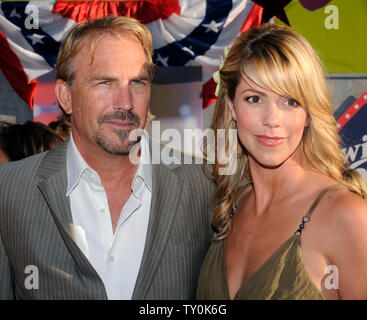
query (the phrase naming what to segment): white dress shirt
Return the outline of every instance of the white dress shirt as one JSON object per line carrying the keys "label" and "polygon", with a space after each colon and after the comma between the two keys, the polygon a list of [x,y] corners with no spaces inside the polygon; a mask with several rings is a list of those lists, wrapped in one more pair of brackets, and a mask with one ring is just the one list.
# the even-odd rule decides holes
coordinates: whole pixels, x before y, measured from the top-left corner
{"label": "white dress shirt", "polygon": [[70,198],[71,210],[75,235],[77,244],[100,276],[104,284],[108,299],[131,299],[141,262],[145,243],[151,203],[152,189],[152,170],[148,142],[143,135],[140,143],[141,151],[140,162],[131,187],[132,193],[122,209],[116,229],[114,233],[106,194],[98,174],[88,165],[79,152],[71,135],[67,151],[67,176],[68,182],[66,195]]}

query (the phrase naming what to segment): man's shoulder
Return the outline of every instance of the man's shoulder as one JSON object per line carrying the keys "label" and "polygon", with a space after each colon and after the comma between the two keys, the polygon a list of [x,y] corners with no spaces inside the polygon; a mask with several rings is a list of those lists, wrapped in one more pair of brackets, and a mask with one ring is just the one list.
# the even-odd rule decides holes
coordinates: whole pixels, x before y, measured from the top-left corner
{"label": "man's shoulder", "polygon": [[159,161],[159,163],[163,164],[170,168],[174,173],[178,174],[189,175],[189,176],[194,175],[198,178],[205,178],[205,180],[211,180],[205,169],[205,160],[203,156],[195,154],[169,146],[162,146]]}
{"label": "man's shoulder", "polygon": [[52,171],[54,168],[58,170],[65,169],[66,165],[66,149],[69,141],[65,141],[53,149],[40,153],[34,155],[23,159],[18,161],[14,161],[0,165],[0,176],[10,176],[8,175],[20,176],[24,175],[29,176],[36,175],[38,171],[38,168],[43,166],[46,172]]}
{"label": "man's shoulder", "polygon": [[37,167],[47,152],[43,152],[17,161],[13,161],[6,163],[0,165],[0,171],[1,173],[8,172],[16,172],[19,170]]}
{"label": "man's shoulder", "polygon": [[0,180],[2,185],[7,184],[17,183],[22,183],[23,180],[28,178],[28,179],[35,176],[38,170],[39,166],[47,152],[44,152],[39,154],[34,155],[21,160],[9,162],[10,163],[5,163],[0,165]]}
{"label": "man's shoulder", "polygon": [[194,191],[205,190],[209,194],[213,194],[215,187],[214,181],[211,176],[209,172],[209,167],[205,163],[205,159],[199,155],[195,155],[184,151],[179,151],[178,155],[180,160],[175,163],[169,165],[174,174],[178,175],[181,181],[189,188]]}

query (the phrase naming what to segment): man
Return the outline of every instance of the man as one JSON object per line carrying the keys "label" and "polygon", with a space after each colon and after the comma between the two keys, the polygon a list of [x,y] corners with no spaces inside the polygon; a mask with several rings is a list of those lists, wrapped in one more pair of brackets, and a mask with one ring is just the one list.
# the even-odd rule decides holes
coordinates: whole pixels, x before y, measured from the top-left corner
{"label": "man", "polygon": [[[55,92],[60,105],[67,114],[71,114],[72,133],[70,138],[54,150],[20,161],[0,166],[0,296],[4,299],[18,298],[25,299],[195,299],[196,282],[211,236],[211,197],[213,186],[204,174],[200,165],[179,165],[151,164],[151,141],[143,136],[138,144],[127,137],[132,130],[145,127],[150,96],[150,84],[153,73],[151,36],[145,26],[133,19],[124,17],[108,17],[78,25],[66,38],[60,50],[56,67],[57,77]],[[140,146],[140,162],[130,161],[130,152],[133,146]]]}

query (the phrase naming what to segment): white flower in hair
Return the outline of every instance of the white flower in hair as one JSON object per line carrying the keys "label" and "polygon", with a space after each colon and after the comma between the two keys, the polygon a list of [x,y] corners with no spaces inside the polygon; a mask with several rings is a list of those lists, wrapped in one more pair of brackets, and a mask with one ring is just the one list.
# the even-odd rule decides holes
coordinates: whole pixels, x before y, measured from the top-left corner
{"label": "white flower in hair", "polygon": [[226,58],[228,54],[229,50],[229,49],[226,45],[224,48],[224,60],[222,56],[221,58],[222,62],[219,68],[216,72],[213,73],[213,78],[215,82],[217,84],[215,92],[215,96],[218,97],[221,84],[220,83],[220,77],[219,72],[223,66]]}

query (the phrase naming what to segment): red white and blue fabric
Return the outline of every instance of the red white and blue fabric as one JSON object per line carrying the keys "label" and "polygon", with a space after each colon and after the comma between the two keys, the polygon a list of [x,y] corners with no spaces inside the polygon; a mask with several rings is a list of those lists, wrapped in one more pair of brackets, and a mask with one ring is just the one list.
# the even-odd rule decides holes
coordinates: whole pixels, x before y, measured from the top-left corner
{"label": "red white and blue fabric", "polygon": [[351,96],[348,97],[349,103],[339,107],[334,113],[337,123],[337,127],[342,140],[343,151],[344,151],[350,164],[350,167],[358,170],[367,181],[367,129],[366,125],[367,113],[367,91],[364,91],[357,100]]}
{"label": "red white and blue fabric", "polygon": [[[140,1],[30,1],[0,2],[0,68],[14,89],[32,109],[33,105],[33,96],[37,83],[37,78],[53,70],[55,66],[57,55],[61,42],[72,27],[77,23],[109,15],[122,15],[135,17],[147,26],[152,33],[153,41],[153,58],[156,66],[184,66],[201,65],[203,72],[203,108],[215,101],[215,84],[212,78],[213,74],[220,66],[225,46],[229,46],[235,37],[242,31],[260,25],[263,8],[250,0],[145,0]],[[27,29],[25,23],[30,11],[34,6],[38,9],[39,23],[39,29]]]}

